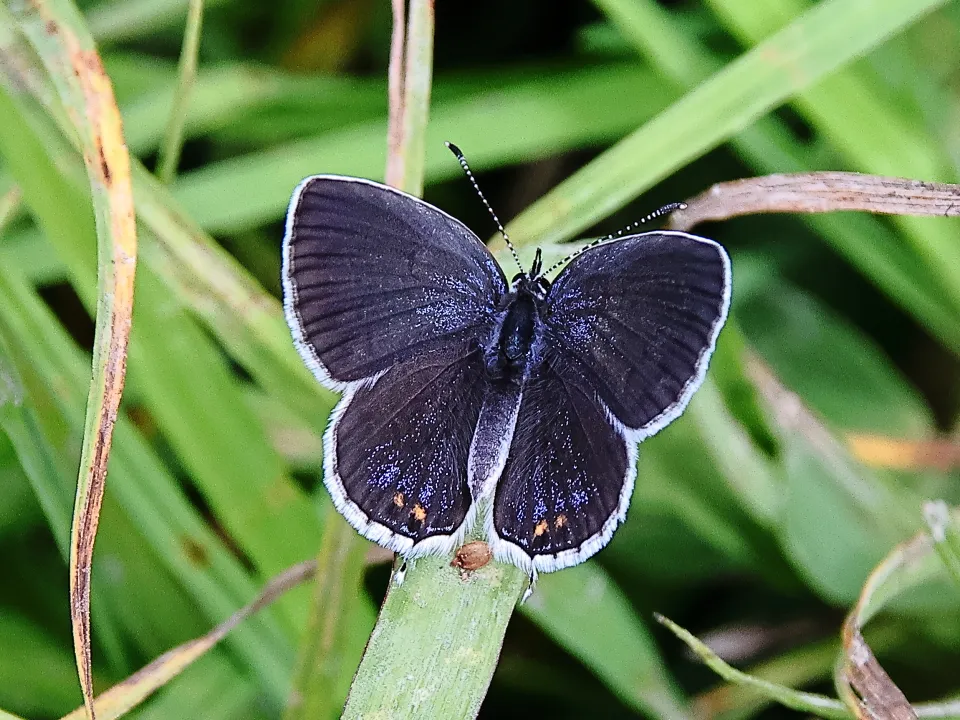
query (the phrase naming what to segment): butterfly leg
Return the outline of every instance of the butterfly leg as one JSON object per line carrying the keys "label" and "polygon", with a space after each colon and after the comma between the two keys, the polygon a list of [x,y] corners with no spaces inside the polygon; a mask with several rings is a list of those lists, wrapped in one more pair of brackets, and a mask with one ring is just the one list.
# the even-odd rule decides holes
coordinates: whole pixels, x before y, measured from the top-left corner
{"label": "butterfly leg", "polygon": [[401,563],[393,574],[393,582],[398,587],[403,584],[408,567],[408,563],[406,557],[401,555],[400,558],[402,559]]}
{"label": "butterfly leg", "polygon": [[533,595],[538,577],[538,573],[535,567],[531,569],[529,577],[528,585],[521,598],[519,604],[523,604]]}

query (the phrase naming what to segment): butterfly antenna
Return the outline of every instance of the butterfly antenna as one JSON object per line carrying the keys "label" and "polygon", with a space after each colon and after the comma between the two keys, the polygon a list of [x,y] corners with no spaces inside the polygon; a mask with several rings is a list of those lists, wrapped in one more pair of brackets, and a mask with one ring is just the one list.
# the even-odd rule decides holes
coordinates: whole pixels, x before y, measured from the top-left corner
{"label": "butterfly antenna", "polygon": [[450,142],[445,142],[445,144],[456,157],[465,174],[496,224],[498,230],[502,236],[515,261],[522,272],[523,270],[519,257],[509,237],[494,211],[483,194],[461,150],[454,144]]}
{"label": "butterfly antenna", "polygon": [[558,261],[546,270],[537,274],[535,279],[549,274],[568,263],[586,251],[599,245],[607,243],[618,239],[628,232],[635,229],[641,225],[678,210],[686,209],[687,205],[683,203],[671,203],[662,207],[643,218],[630,224],[616,232],[596,239],[583,246],[564,258]]}

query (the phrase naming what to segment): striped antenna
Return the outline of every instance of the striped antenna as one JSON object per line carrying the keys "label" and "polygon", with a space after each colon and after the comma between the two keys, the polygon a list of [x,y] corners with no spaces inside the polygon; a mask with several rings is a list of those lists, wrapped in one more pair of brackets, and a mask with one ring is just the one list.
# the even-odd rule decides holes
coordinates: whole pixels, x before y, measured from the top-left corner
{"label": "striped antenna", "polygon": [[457,146],[450,142],[445,142],[445,144],[456,157],[459,163],[484,205],[496,224],[497,227],[521,272],[524,272],[518,255],[502,224],[483,194],[462,152]]}
{"label": "striped antenna", "polygon": [[670,203],[649,214],[640,220],[636,221],[616,232],[596,239],[576,250],[547,269],[537,274],[534,280],[549,274],[568,263],[589,249],[621,239],[623,235],[641,225],[678,210],[686,209],[687,205],[683,203]]}

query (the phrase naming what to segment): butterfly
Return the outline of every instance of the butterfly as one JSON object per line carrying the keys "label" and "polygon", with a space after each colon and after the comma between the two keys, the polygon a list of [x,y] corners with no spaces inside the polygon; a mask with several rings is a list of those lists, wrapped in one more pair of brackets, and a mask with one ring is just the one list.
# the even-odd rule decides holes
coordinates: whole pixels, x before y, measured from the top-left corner
{"label": "butterfly", "polygon": [[[479,521],[495,559],[515,564],[533,576],[582,563],[606,545],[626,515],[636,475],[637,444],[677,419],[702,381],[731,300],[731,270],[728,255],[717,242],[682,232],[660,231],[606,238],[570,256],[552,282],[538,252],[531,269],[508,279],[480,238],[455,218],[416,197],[367,179],[318,174],[302,181],[293,194],[286,220],[282,274],[285,314],[297,350],[320,383],[343,395],[331,415],[324,437],[324,480],[337,509],[361,535],[408,558],[453,552]],[[479,188],[459,150],[450,144],[478,193]]]}

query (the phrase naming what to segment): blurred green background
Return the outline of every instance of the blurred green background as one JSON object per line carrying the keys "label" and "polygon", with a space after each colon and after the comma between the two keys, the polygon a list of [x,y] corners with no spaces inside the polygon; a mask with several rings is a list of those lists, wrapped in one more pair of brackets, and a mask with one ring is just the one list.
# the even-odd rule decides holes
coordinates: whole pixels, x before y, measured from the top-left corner
{"label": "blurred green background", "polygon": [[[895,465],[866,450],[856,458],[845,450],[851,432],[899,441],[960,440],[960,227],[956,220],[887,218],[849,214],[745,217],[696,229],[728,247],[734,266],[733,312],[708,379],[683,418],[641,447],[637,488],[627,523],[594,562],[545,579],[530,604],[514,615],[481,717],[773,717],[791,715],[743,689],[727,689],[651,618],[659,611],[703,638],[725,658],[781,683],[831,693],[839,627],[869,572],[898,542],[923,529],[924,499],[960,500],[956,461],[897,454]],[[204,16],[197,81],[188,99],[182,163],[168,190],[136,170],[141,258],[128,375],[94,565],[93,628],[97,688],[106,689],[176,644],[199,635],[249,600],[273,574],[316,554],[333,515],[321,481],[321,434],[333,397],[314,386],[289,344],[277,305],[282,215],[296,182],[310,173],[336,173],[383,179],[391,9],[385,0],[209,0]],[[0,708],[32,718],[56,718],[80,704],[69,626],[66,550],[89,373],[95,301],[95,239],[86,177],[29,47],[11,23],[0,24],[3,83],[0,112]],[[488,238],[492,223],[441,141],[456,141],[468,157],[491,204],[505,222],[733,60],[819,4],[802,0],[541,0],[438,4],[425,197]],[[957,183],[960,173],[960,5],[948,2],[708,152],[697,151],[697,138],[649,152],[696,158],[582,234],[610,233],[666,203],[692,197],[717,182],[773,172],[836,169]],[[252,620],[134,713],[137,718],[277,718],[281,716],[311,595],[303,587]],[[130,151],[152,171],[172,107],[186,0],[79,2],[115,87]],[[882,615],[867,639],[910,700],[932,700],[960,692],[960,594],[947,583],[913,593]],[[362,591],[345,600],[332,696],[344,694],[387,583],[389,565],[371,553]],[[804,422],[755,387],[751,358],[760,358],[813,414]],[[688,112],[721,119],[736,110],[706,96]],[[854,32],[867,32],[881,2],[845,3],[860,10]],[[809,47],[838,29],[807,25]]]}

